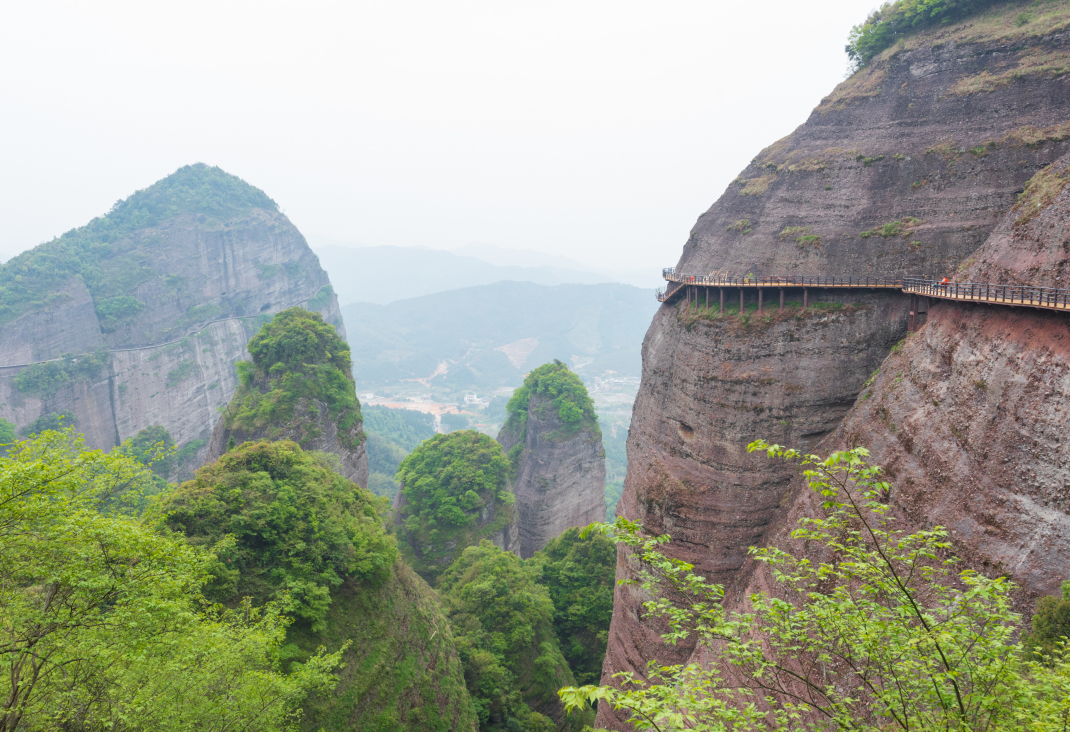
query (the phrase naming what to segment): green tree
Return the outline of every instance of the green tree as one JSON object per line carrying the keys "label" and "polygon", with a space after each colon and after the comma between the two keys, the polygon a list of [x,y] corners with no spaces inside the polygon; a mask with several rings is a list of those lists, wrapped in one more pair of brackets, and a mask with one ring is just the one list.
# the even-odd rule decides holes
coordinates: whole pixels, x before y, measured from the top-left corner
{"label": "green tree", "polygon": [[1056,653],[1061,643],[1065,643],[1070,636],[1070,581],[1063,581],[1061,588],[1061,597],[1045,596],[1038,600],[1031,622],[1031,629],[1023,636],[1023,645],[1032,652],[1050,656]]}
{"label": "green tree", "polygon": [[1070,665],[1060,651],[1049,666],[1027,659],[1012,641],[1021,618],[1010,610],[1011,583],[1002,578],[990,579],[969,570],[956,571],[944,528],[909,533],[895,528],[885,501],[891,489],[879,467],[865,463],[868,452],[862,447],[821,458],[757,441],[747,448],[799,463],[809,485],[822,499],[823,515],[801,519],[793,535],[823,559],[816,561],[774,548],[752,548],[752,556],[770,567],[776,592],[751,596],[752,612],[727,612],[722,605],[724,589],[695,574],[692,566],[659,551],[669,536],[647,537],[639,525],[622,518],[598,528],[628,545],[642,587],[654,597],[644,605],[648,613],[667,622],[669,644],[694,635],[708,658],[722,659],[723,665],[650,666],[645,680],[628,673],[616,675],[620,686],[569,688],[560,692],[568,707],[579,708],[596,698],[628,711],[637,729],[761,730],[770,728],[874,730],[1047,730],[1064,729],[1070,712]]}
{"label": "green tree", "polygon": [[514,392],[507,405],[508,419],[504,429],[522,430],[533,398],[537,400],[537,409],[544,409],[548,401],[570,434],[585,428],[600,436],[600,430],[592,401],[579,377],[562,362],[555,360],[531,371],[525,378],[523,385]]}
{"label": "green tree", "polygon": [[14,444],[18,437],[16,425],[0,417],[0,455],[5,454]]}
{"label": "green tree", "polygon": [[[400,463],[396,478],[401,484],[402,499],[399,513],[414,568],[429,582],[433,581],[461,550],[491,536],[511,523],[515,509],[515,500],[510,487],[511,467],[500,445],[489,436],[473,431],[458,431],[447,435],[439,434],[424,442]],[[481,524],[483,514],[494,518]]]}
{"label": "green tree", "polygon": [[434,418],[431,414],[405,409],[395,409],[379,406],[369,406],[362,410],[365,431],[370,434],[376,434],[394,443],[407,452],[414,450],[420,443],[436,434]]}
{"label": "green tree", "polygon": [[560,705],[553,692],[564,683],[571,683],[572,675],[559,649],[553,629],[553,604],[546,590],[536,582],[522,560],[484,540],[477,546],[468,547],[441,577],[439,588],[447,611],[464,667],[466,685],[477,707],[482,732],[519,730],[539,732],[561,729],[580,729],[592,720],[586,715],[577,715],[558,726],[553,723],[551,715],[562,717]]}
{"label": "green tree", "polygon": [[125,454],[88,451],[70,428],[64,432],[49,431],[19,444],[10,456],[0,461],[0,732],[43,729],[144,731],[159,730],[291,729],[307,693],[332,687],[339,655],[318,654],[288,676],[278,672],[275,659],[288,622],[276,605],[228,610],[207,605],[198,598],[217,558],[211,549],[195,549],[177,537],[157,533],[131,511],[139,492],[150,486],[148,470]]}
{"label": "green tree", "polygon": [[[264,431],[269,438],[279,436],[284,429],[291,426],[295,411],[300,405],[313,414],[318,410],[314,401],[326,403],[331,418],[337,423],[339,441],[352,449],[361,441],[356,430],[362,419],[351,372],[350,348],[320,314],[295,307],[278,313],[249,341],[248,348],[253,362],[237,362],[240,384],[223,418],[226,429],[253,433]],[[315,428],[308,425],[304,437],[315,436]]]}
{"label": "green tree", "polygon": [[872,12],[865,22],[853,28],[845,50],[856,67],[864,66],[878,54],[896,43],[899,39],[930,27],[962,19],[980,12],[998,4],[1000,0],[898,0],[894,2],[887,2]]}
{"label": "green tree", "polygon": [[21,436],[30,436],[39,434],[48,430],[57,431],[63,430],[66,427],[71,427],[75,426],[75,421],[69,416],[51,412],[42,415],[29,424],[23,427],[20,431]]}
{"label": "green tree", "polygon": [[332,591],[349,577],[375,588],[388,577],[397,555],[395,541],[383,528],[380,499],[333,471],[331,460],[316,453],[305,453],[295,442],[246,442],[225,453],[214,463],[199,469],[194,480],[184,483],[162,503],[168,526],[185,534],[195,546],[213,546],[229,534],[236,541],[218,554],[220,558],[213,569],[216,578],[205,590],[209,597],[232,606],[246,596],[257,602],[277,601],[318,631],[323,629]]}
{"label": "green tree", "polygon": [[165,479],[169,476],[174,466],[174,442],[168,430],[161,425],[152,425],[141,430],[133,437],[129,438],[123,442],[120,448],[123,452],[149,468],[159,477]]}
{"label": "green tree", "polygon": [[607,644],[609,624],[612,616],[617,551],[615,545],[599,532],[584,532],[574,527],[553,539],[527,562],[531,567],[536,581],[547,589],[554,606],[553,626],[562,651],[577,682],[583,684],[595,683],[599,680]]}

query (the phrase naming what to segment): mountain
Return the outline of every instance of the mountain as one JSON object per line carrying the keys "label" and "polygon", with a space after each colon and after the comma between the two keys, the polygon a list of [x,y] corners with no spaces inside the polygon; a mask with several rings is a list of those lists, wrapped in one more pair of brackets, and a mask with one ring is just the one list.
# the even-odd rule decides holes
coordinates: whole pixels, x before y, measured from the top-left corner
{"label": "mountain", "polygon": [[[1067,370],[1065,315],[984,305],[932,304],[921,332],[907,337],[911,299],[901,292],[809,290],[811,309],[770,307],[764,315],[699,311],[683,297],[660,307],[644,340],[642,379],[628,439],[628,471],[618,513],[656,533],[682,538],[668,549],[712,582],[725,584],[725,607],[737,610],[755,590],[772,586],[768,571],[747,557],[754,546],[804,547],[789,543],[796,519],[821,511],[791,465],[746,453],[745,445],[759,438],[822,454],[847,446],[871,446],[873,462],[888,470],[897,527],[949,526],[953,552],[970,568],[1019,582],[1018,609],[1027,609],[1036,595],[1056,593],[1070,566],[1064,439],[1070,420],[1061,405]],[[1053,2],[1023,14],[1023,5],[1009,2],[971,18],[906,35],[838,86],[793,133],[760,152],[694,225],[675,268],[680,273],[897,277],[905,275],[1015,277],[1043,283],[1063,281],[1046,271],[1063,263],[1062,219],[1028,218],[1063,196],[1063,168],[1046,168],[1070,151],[1070,88],[1050,60],[1070,58],[1070,4]],[[619,671],[644,671],[653,657],[663,664],[689,662],[692,641],[666,646],[659,626],[640,617],[644,596],[625,585],[617,587],[603,682]],[[620,728],[620,715],[600,707],[597,726]],[[804,294],[790,289],[789,304]]]}
{"label": "mountain", "polygon": [[618,278],[610,274],[551,266],[500,266],[472,256],[465,256],[443,250],[386,246],[354,248],[331,245],[315,249],[321,265],[330,275],[341,303],[350,304],[355,302],[385,304],[401,300],[455,289],[489,284],[507,280],[523,281],[546,285],[616,282]]}
{"label": "mountain", "polygon": [[593,405],[582,382],[562,362],[543,364],[531,372],[509,402],[509,416],[497,438],[515,466],[516,478],[514,488],[519,514],[520,549],[522,558],[530,558],[567,529],[604,521],[606,512],[604,491],[606,474],[605,453]]}
{"label": "mountain", "polygon": [[89,446],[109,448],[153,425],[162,425],[188,457],[186,470],[201,464],[218,410],[227,405],[238,383],[234,364],[245,357],[245,343],[273,313],[298,305],[319,313],[344,336],[340,313],[327,277],[300,233],[264,192],[217,168],[199,164],[185,167],[117,204],[106,214],[10,260],[0,268],[0,416],[29,431],[60,414],[85,434]]}
{"label": "mountain", "polygon": [[357,303],[343,307],[349,342],[354,354],[354,374],[359,386],[403,379],[426,378],[445,369],[436,379],[464,388],[477,385],[484,389],[520,385],[524,373],[535,365],[556,359],[571,363],[579,373],[599,374],[608,369],[625,376],[638,376],[640,369],[640,346],[642,335],[658,305],[650,291],[618,284],[544,286],[525,282],[505,282],[466,288],[380,305]]}

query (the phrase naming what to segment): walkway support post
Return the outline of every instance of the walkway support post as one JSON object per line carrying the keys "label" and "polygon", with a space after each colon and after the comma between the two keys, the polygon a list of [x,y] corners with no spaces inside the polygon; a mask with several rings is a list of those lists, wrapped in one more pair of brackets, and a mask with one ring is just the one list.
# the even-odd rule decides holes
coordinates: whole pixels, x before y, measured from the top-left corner
{"label": "walkway support post", "polygon": [[744,295],[745,291],[743,287],[740,287],[740,307],[739,309],[741,317],[744,313]]}
{"label": "walkway support post", "polygon": [[720,292],[720,312],[722,315],[724,311],[725,297],[725,287],[719,288]]}
{"label": "walkway support post", "polygon": [[916,327],[917,296],[911,293],[910,298],[910,305],[908,325],[908,332],[914,332]]}
{"label": "walkway support post", "polygon": [[784,288],[780,288],[780,294],[779,292],[780,297],[779,310],[783,312],[784,306],[784,299],[785,297]]}
{"label": "walkway support post", "polygon": [[761,315],[763,310],[763,288],[759,287],[758,290],[758,314]]}
{"label": "walkway support post", "polygon": [[808,305],[808,289],[804,287],[803,294],[804,292],[803,303],[803,310],[806,310]]}

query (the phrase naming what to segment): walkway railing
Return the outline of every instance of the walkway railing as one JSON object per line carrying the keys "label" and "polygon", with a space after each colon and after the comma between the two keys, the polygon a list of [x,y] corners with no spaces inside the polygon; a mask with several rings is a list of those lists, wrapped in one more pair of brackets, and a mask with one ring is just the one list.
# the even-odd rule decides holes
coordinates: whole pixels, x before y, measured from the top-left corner
{"label": "walkway railing", "polygon": [[953,300],[1070,311],[1070,289],[982,283],[957,282],[944,284],[927,278],[901,278],[794,276],[766,276],[713,274],[709,275],[692,275],[677,273],[674,268],[665,268],[662,276],[670,284],[664,289],[659,289],[655,296],[663,303],[690,286],[748,288],[782,288],[791,287],[816,288],[898,290],[911,295]]}

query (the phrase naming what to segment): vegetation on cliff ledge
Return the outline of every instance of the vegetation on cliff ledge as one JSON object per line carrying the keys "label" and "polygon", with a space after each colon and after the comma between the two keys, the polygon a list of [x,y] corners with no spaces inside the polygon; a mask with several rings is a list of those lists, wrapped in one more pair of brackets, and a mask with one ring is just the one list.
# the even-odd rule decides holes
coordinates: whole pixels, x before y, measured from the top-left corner
{"label": "vegetation on cliff ledge", "polygon": [[[353,450],[360,442],[353,430],[362,420],[351,372],[350,348],[320,314],[295,307],[278,313],[247,344],[253,362],[237,362],[240,385],[225,414],[224,426],[229,430],[253,433],[263,430],[269,438],[280,436],[287,429],[291,429],[296,409],[301,406],[310,417],[319,413],[314,401],[326,403],[330,418],[337,424],[339,442]],[[305,424],[301,440],[318,436],[317,427]]]}
{"label": "vegetation on cliff ledge", "polygon": [[998,4],[998,0],[900,0],[892,3],[886,3],[870,14],[866,21],[852,29],[846,48],[849,57],[858,67],[863,66],[882,51],[890,47],[903,37],[930,27],[962,19]]}
{"label": "vegetation on cliff ledge", "polygon": [[71,230],[59,237],[16,256],[0,267],[0,324],[8,322],[22,314],[63,301],[67,296],[58,291],[73,277],[80,277],[93,297],[107,328],[119,326],[138,307],[127,294],[138,284],[159,275],[147,262],[159,240],[151,236],[132,239],[133,232],[158,226],[173,218],[186,214],[198,215],[208,224],[240,216],[254,209],[277,211],[277,205],[262,191],[216,167],[196,164],[182,167],[171,175],[115,204],[107,214],[94,219],[86,226]]}
{"label": "vegetation on cliff ledge", "polygon": [[500,445],[489,436],[473,431],[458,431],[447,435],[439,434],[424,442],[400,463],[396,478],[401,484],[402,499],[398,516],[410,549],[409,557],[416,571],[429,581],[433,581],[463,549],[495,534],[511,524],[515,510],[515,500],[510,487],[511,467]]}
{"label": "vegetation on cliff ledge", "polygon": [[373,588],[387,579],[397,555],[395,540],[384,530],[382,515],[385,505],[371,494],[333,471],[330,462],[315,453],[305,453],[293,442],[245,442],[198,471],[195,479],[182,484],[163,504],[167,525],[186,535],[195,546],[213,546],[229,534],[236,541],[219,553],[219,561],[213,565],[214,580],[205,588],[206,597],[229,604],[249,596],[257,602],[276,601],[317,630],[323,629],[332,594],[349,578]]}

